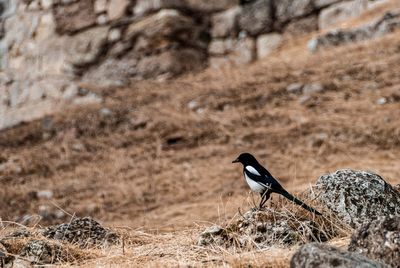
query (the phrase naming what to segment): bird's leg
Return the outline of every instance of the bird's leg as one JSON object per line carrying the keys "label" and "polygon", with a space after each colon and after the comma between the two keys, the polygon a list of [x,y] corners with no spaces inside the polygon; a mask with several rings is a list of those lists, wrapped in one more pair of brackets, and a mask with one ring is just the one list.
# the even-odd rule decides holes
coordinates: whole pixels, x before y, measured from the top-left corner
{"label": "bird's leg", "polygon": [[262,194],[262,198],[260,204],[260,210],[264,205],[268,200],[269,200],[271,192],[268,190],[267,190]]}
{"label": "bird's leg", "polygon": [[259,210],[261,210],[264,203],[265,195],[266,192],[265,191],[262,195],[261,193],[261,199],[259,205]]}

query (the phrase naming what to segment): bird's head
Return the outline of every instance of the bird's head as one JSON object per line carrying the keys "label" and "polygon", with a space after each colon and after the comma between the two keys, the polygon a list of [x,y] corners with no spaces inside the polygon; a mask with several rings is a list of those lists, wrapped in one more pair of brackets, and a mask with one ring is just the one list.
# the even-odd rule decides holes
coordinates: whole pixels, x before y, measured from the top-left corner
{"label": "bird's head", "polygon": [[245,166],[250,165],[255,165],[253,164],[258,163],[255,157],[249,153],[242,153],[231,163],[241,163]]}

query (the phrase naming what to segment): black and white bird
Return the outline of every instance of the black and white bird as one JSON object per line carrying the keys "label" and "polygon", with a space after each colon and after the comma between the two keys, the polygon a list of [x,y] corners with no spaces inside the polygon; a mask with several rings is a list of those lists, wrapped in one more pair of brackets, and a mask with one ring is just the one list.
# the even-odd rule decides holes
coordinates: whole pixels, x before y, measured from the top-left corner
{"label": "black and white bird", "polygon": [[309,206],[302,201],[295,197],[284,189],[276,179],[271,175],[269,171],[259,164],[255,157],[249,153],[243,153],[231,163],[243,163],[243,171],[245,179],[252,191],[260,193],[261,197],[259,208],[261,209],[265,203],[270,197],[271,193],[277,193],[282,195],[293,202],[305,209],[317,215],[323,215],[315,209]]}

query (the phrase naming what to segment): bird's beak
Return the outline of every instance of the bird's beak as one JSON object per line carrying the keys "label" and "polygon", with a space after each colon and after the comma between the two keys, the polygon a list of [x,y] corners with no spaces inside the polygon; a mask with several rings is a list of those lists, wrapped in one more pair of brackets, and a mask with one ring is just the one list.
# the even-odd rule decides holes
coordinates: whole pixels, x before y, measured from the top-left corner
{"label": "bird's beak", "polygon": [[239,159],[236,159],[231,162],[233,163],[238,163],[239,161]]}

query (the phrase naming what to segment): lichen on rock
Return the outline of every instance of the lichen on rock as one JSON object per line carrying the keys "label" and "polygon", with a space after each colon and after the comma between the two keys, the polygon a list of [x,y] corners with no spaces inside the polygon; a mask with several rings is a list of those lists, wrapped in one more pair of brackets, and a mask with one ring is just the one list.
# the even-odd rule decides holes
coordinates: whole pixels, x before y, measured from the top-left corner
{"label": "lichen on rock", "polygon": [[362,223],[367,222],[379,216],[392,215],[400,215],[400,193],[398,192],[380,176],[369,172],[345,169],[339,170],[333,173],[321,176],[316,183],[315,190],[317,194],[319,201],[324,204],[338,216],[342,220],[354,228],[359,227]]}
{"label": "lichen on rock", "polygon": [[349,251],[356,252],[375,260],[383,262],[393,267],[400,267],[400,216],[389,215],[391,216],[381,217],[376,220],[364,224],[357,230],[353,233],[349,247]]}

